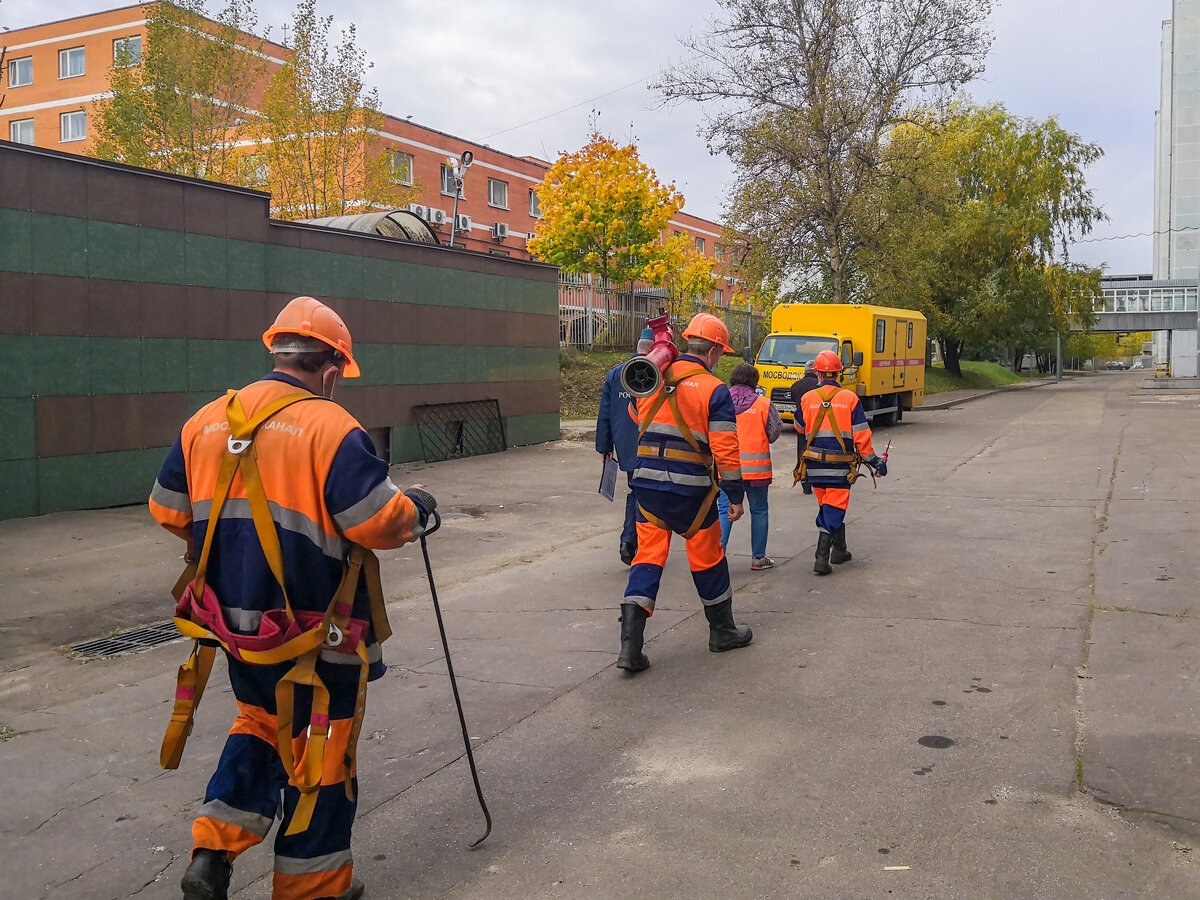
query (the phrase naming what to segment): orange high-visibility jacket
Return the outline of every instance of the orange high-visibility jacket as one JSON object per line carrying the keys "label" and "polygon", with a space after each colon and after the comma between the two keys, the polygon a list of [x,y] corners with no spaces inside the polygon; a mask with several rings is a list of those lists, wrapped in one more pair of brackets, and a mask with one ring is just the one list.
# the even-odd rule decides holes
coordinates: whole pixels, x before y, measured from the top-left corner
{"label": "orange high-visibility jacket", "polygon": [[[853,453],[856,447],[862,457],[866,458],[874,455],[871,438],[872,433],[860,401],[854,391],[839,387],[835,381],[822,381],[818,388],[808,391],[799,402],[795,417],[795,429],[805,436],[809,447],[835,453],[841,451],[834,428],[840,430],[846,453]],[[807,467],[808,478],[814,486],[848,486],[847,477],[851,469],[851,463],[830,461],[810,462]],[[814,432],[814,427],[818,421],[825,396],[830,396],[828,413],[822,421],[820,430]]]}
{"label": "orange high-visibility jacket", "polygon": [[760,395],[744,412],[738,414],[736,420],[740,451],[742,478],[748,482],[772,479],[772,467],[770,446],[766,426],[770,411],[770,401]]}
{"label": "orange high-visibility jacket", "polygon": [[[679,381],[673,394],[682,420],[701,448],[698,454],[686,440],[669,403],[662,403],[638,443],[638,462],[631,481],[635,487],[703,497],[712,484],[709,472],[710,461],[714,461],[721,485],[733,503],[741,503],[744,495],[735,410],[728,388],[719,378],[707,371],[699,358],[685,354],[669,366],[664,374],[667,382]],[[658,394],[637,400],[637,419],[642,423],[657,399]],[[693,372],[680,380],[681,374]]]}
{"label": "orange high-visibility jacket", "polygon": [[[295,610],[325,612],[343,575],[345,557],[352,541],[369,549],[396,548],[420,536],[427,513],[411,501],[388,477],[388,464],[374,454],[371,441],[354,417],[332,401],[313,397],[286,407],[260,426],[253,439],[258,466],[281,545],[288,596]],[[224,396],[200,409],[183,427],[160,470],[149,501],[150,512],[168,530],[201,546],[208,527],[212,498],[229,433]],[[283,608],[283,595],[271,572],[254,527],[244,481],[239,470],[222,508],[206,577],[220,601],[228,626],[237,632],[254,634],[266,610]],[[238,392],[248,417],[280,397],[308,390],[292,377],[276,372]],[[370,598],[361,579],[351,617],[370,622]],[[382,675],[381,652],[372,630],[366,641],[373,678]],[[322,658],[357,665],[356,656],[322,650]]]}

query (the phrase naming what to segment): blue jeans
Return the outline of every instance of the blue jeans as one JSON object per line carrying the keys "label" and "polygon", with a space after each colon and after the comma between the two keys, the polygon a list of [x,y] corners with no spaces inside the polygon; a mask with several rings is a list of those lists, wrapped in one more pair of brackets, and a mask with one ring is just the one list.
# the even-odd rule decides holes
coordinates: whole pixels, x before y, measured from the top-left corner
{"label": "blue jeans", "polygon": [[[749,509],[751,525],[751,539],[752,557],[757,558],[765,557],[769,526],[768,499],[769,485],[750,486],[748,482],[745,491],[746,503]],[[732,525],[728,516],[729,500],[723,491],[718,494],[717,503],[721,525],[722,545],[727,546]]]}

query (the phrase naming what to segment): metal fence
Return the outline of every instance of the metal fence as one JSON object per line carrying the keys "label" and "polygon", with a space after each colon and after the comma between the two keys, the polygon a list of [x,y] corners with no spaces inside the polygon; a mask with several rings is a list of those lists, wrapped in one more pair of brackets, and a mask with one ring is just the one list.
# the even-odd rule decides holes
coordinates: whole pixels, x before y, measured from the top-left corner
{"label": "metal fence", "polygon": [[[648,317],[656,316],[665,305],[665,293],[657,289],[636,289],[632,292],[601,289],[599,278],[588,275],[561,274],[560,279],[560,346],[587,349],[595,348],[629,350],[633,349]],[[756,351],[769,330],[769,316],[761,312],[749,312],[698,301],[672,317],[671,324],[678,337],[695,312],[709,312],[721,318],[729,328],[731,346],[738,351],[749,345]]]}

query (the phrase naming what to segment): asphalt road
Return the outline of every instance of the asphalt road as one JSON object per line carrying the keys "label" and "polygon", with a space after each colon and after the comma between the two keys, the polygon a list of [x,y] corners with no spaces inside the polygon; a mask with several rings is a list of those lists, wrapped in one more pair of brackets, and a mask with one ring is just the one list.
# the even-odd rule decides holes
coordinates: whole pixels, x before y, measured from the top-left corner
{"label": "asphalt road", "polygon": [[[385,650],[390,673],[372,686],[360,760],[361,804],[354,851],[370,898],[836,897],[841,898],[1187,898],[1200,896],[1200,795],[1191,765],[1199,757],[1195,612],[1197,479],[1191,458],[1200,410],[1200,391],[1143,392],[1138,374],[1111,372],[911,415],[876,439],[893,438],[889,478],[855,486],[847,527],[854,560],[823,579],[811,574],[813,500],[786,486],[795,450],[789,436],[777,444],[769,550],[779,568],[750,573],[747,525],[735,525],[731,556],[737,617],[756,629],[748,649],[713,655],[680,545],[672,557],[648,635],[652,669],[632,678],[614,669],[624,569],[615,552],[620,511],[594,494],[598,459],[587,444],[566,442],[451,463],[397,467],[397,481],[425,483],[451,515],[430,546],[468,721],[495,830],[477,850],[465,846],[482,832],[417,547],[390,553],[383,569],[396,634]],[[135,624],[164,621],[180,548],[139,510],[125,509],[0,523],[0,827],[5,898],[175,898],[189,846],[189,825],[233,712],[223,673],[214,676],[181,769],[160,773],[156,754],[184,644],[85,663],[54,648]],[[237,900],[269,896],[270,851],[262,847],[239,860],[233,881]]]}

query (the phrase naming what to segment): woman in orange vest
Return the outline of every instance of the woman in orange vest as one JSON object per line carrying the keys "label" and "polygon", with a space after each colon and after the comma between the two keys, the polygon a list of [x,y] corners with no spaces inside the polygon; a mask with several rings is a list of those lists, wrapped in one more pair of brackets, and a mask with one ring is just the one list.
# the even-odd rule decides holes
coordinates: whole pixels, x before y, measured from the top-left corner
{"label": "woman in orange vest", "polygon": [[[774,561],[766,555],[769,523],[767,494],[772,480],[771,444],[780,436],[782,421],[774,405],[756,391],[759,378],[756,368],[748,363],[740,363],[730,375],[730,389],[735,411],[746,502],[750,510],[751,527],[752,571],[774,568]],[[728,516],[729,502],[723,491],[718,498],[722,547],[727,546],[732,525]]]}

